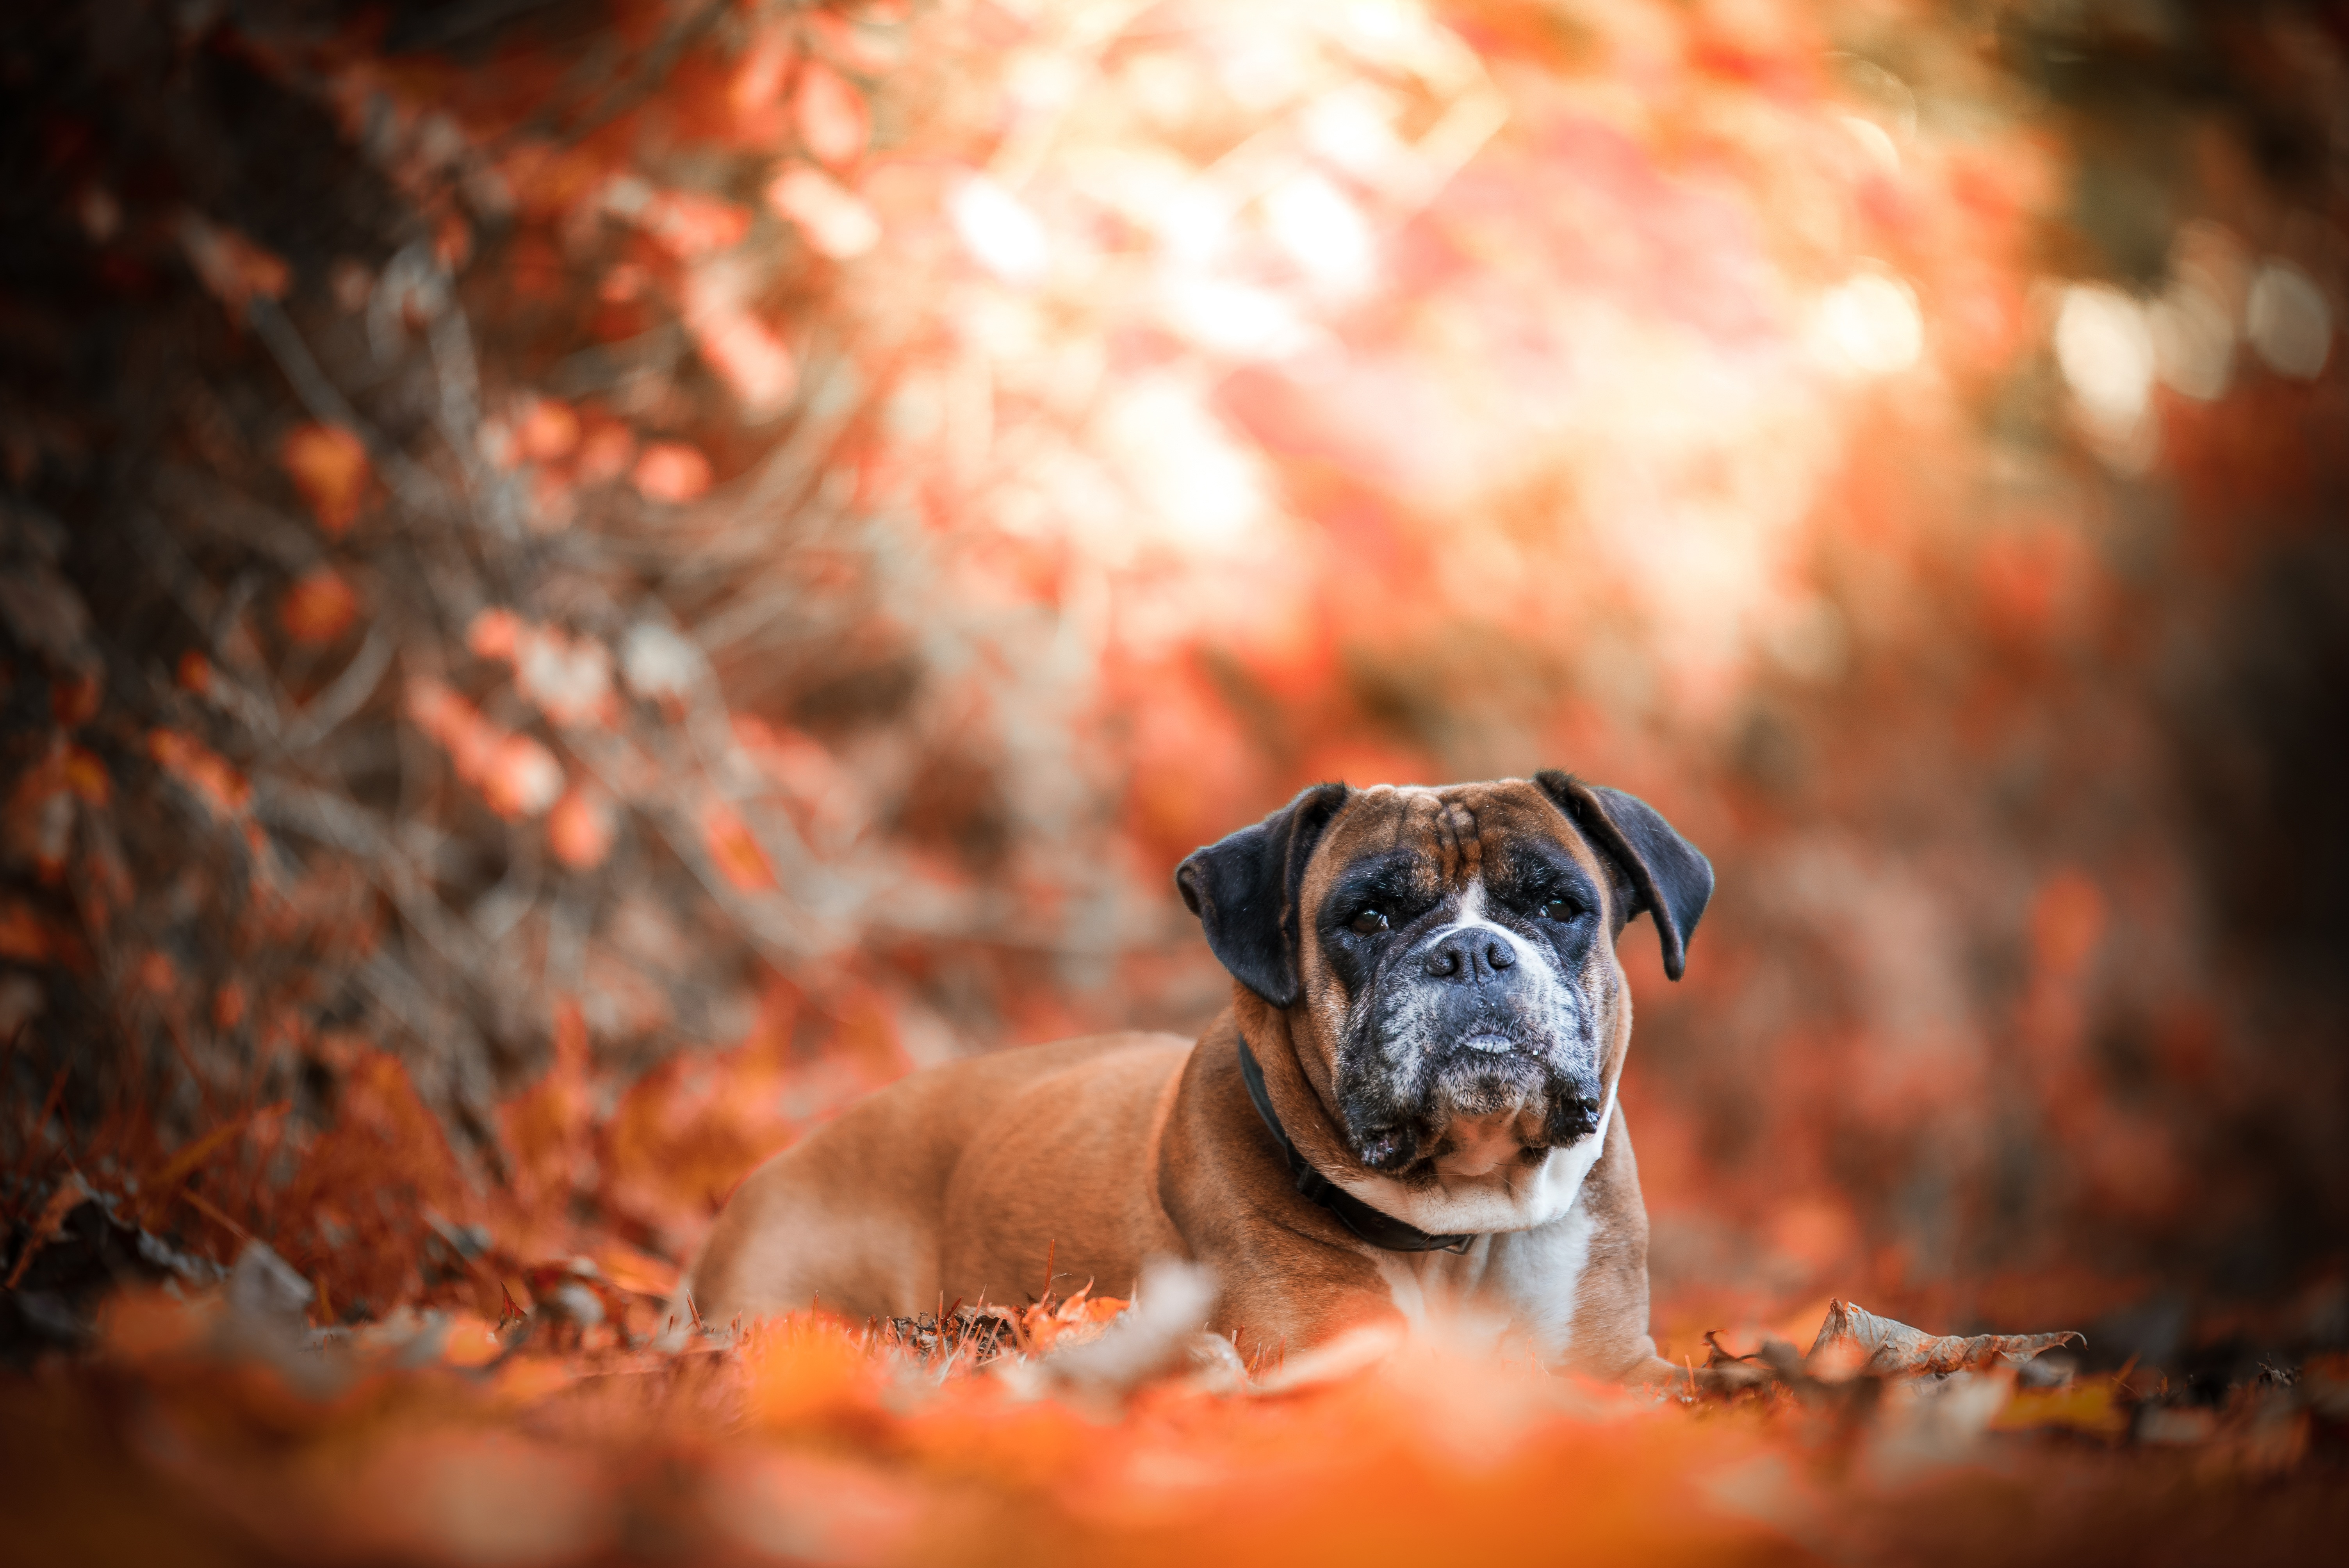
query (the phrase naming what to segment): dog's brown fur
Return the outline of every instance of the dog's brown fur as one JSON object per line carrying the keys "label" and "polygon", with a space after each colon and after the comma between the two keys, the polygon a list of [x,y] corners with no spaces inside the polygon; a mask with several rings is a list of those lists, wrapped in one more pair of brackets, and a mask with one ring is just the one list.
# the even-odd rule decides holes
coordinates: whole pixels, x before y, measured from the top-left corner
{"label": "dog's brown fur", "polygon": [[[1360,1172],[1336,1121],[1330,1093],[1337,1046],[1327,968],[1309,922],[1303,923],[1299,1004],[1281,1012],[1237,984],[1233,1005],[1195,1044],[1165,1035],[1112,1035],[968,1058],[923,1071],[871,1097],[754,1173],[728,1204],[689,1277],[700,1315],[717,1323],[821,1305],[854,1318],[935,1311],[943,1301],[1023,1303],[1050,1285],[1128,1295],[1151,1258],[1185,1257],[1206,1265],[1220,1290],[1210,1329],[1234,1336],[1242,1354],[1309,1345],[1361,1325],[1403,1322],[1399,1278],[1415,1281],[1422,1299],[1472,1291],[1484,1239],[1467,1254],[1379,1253],[1294,1190],[1277,1143],[1248,1101],[1237,1046],[1245,1031],[1288,1136],[1323,1171]],[[1603,892],[1609,931],[1621,929],[1628,883],[1548,796],[1521,780],[1433,791],[1377,789],[1353,794],[1307,864],[1307,908],[1333,871],[1376,839],[1429,835],[1444,842],[1444,875],[1466,878],[1500,834],[1538,832],[1570,847]],[[1579,1201],[1593,1222],[1588,1258],[1574,1283],[1569,1365],[1616,1376],[1657,1365],[1647,1326],[1646,1221],[1629,1132],[1617,1105]],[[1630,1007],[1612,941],[1598,942],[1599,993],[1613,1000],[1603,1078],[1611,1097],[1630,1040]],[[1444,839],[1464,821],[1476,831]]]}

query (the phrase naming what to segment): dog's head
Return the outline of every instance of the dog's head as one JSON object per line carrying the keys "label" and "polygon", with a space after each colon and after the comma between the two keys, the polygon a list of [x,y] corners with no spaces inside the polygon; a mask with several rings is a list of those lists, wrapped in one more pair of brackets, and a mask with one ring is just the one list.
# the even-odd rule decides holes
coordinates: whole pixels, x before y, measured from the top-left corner
{"label": "dog's head", "polygon": [[1245,987],[1286,1016],[1302,1070],[1326,1092],[1350,1152],[1367,1169],[1408,1182],[1502,1174],[1598,1136],[1629,1044],[1630,1007],[1614,940],[1634,914],[1650,913],[1661,938],[1666,974],[1679,979],[1688,941],[1713,888],[1711,864],[1643,801],[1557,772],[1534,778],[1434,789],[1317,785],[1261,822],[1190,855],[1176,872],[1177,885],[1218,958]]}

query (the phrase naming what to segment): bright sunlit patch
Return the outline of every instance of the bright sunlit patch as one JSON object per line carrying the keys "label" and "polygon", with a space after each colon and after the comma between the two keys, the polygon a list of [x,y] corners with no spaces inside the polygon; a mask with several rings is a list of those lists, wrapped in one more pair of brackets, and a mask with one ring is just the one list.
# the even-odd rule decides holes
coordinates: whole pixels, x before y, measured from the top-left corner
{"label": "bright sunlit patch", "polygon": [[2306,273],[2289,261],[2270,257],[2252,280],[2246,307],[2246,334],[2262,359],[2279,375],[2307,381],[2321,374],[2330,356],[2333,329],[2330,308],[2322,290]]}
{"label": "bright sunlit patch", "polygon": [[1315,282],[1334,293],[1351,294],[1368,286],[1374,272],[1374,246],[1369,225],[1356,207],[1325,178],[1306,173],[1283,182],[1268,194],[1264,201],[1268,230],[1276,243]]}
{"label": "bright sunlit patch", "polygon": [[789,404],[798,387],[796,358],[778,334],[742,303],[756,284],[735,257],[728,256],[700,264],[687,275],[683,316],[702,358],[734,392],[746,416],[755,420],[772,417]]}
{"label": "bright sunlit patch", "polygon": [[1173,541],[1204,548],[1232,542],[1262,516],[1265,499],[1255,469],[1222,424],[1207,410],[1197,389],[1176,378],[1160,376],[1131,387],[1105,411],[1101,422],[1102,438],[1137,500],[1167,527]]}
{"label": "bright sunlit patch", "polygon": [[1161,295],[1165,322],[1189,341],[1208,351],[1238,358],[1279,359],[1299,352],[1312,338],[1299,313],[1279,294],[1270,290],[1216,278],[1176,274],[1168,277]]}
{"label": "bright sunlit patch", "polygon": [[974,259],[1005,282],[1024,285],[1040,282],[1050,266],[1050,248],[1046,228],[1033,211],[997,182],[983,176],[973,176],[959,183],[948,198],[948,212],[960,239]]}
{"label": "bright sunlit patch", "polygon": [[1885,376],[1908,368],[1919,360],[1923,347],[1923,320],[1915,294],[1905,281],[1872,271],[1859,274],[1831,290],[1820,301],[1817,318],[1818,338],[1833,362],[1862,376]]}
{"label": "bright sunlit patch", "polygon": [[2232,378],[2237,346],[2253,267],[2239,239],[2221,225],[2199,221],[2181,229],[2171,245],[2168,283],[2147,314],[2161,381],[2184,397],[2208,402],[2224,395]]}
{"label": "bright sunlit patch", "polygon": [[1299,124],[1309,147],[1322,159],[1356,179],[1373,182],[1391,177],[1410,157],[1409,150],[1396,133],[1393,123],[1402,108],[1397,95],[1369,83],[1357,83],[1322,96],[1307,108]]}
{"label": "bright sunlit patch", "polygon": [[2223,304],[2190,279],[2181,279],[2147,309],[2147,321],[2158,369],[2163,381],[2183,396],[2204,401],[2215,399],[2224,393],[2230,378],[2235,344],[2234,326]]}
{"label": "bright sunlit patch", "polygon": [[1885,175],[1898,175],[1900,164],[1898,148],[1889,133],[1873,120],[1861,116],[1847,115],[1838,117],[1838,121],[1857,145],[1868,159]]}
{"label": "bright sunlit patch", "polygon": [[880,223],[869,206],[853,192],[813,166],[799,165],[786,170],[770,183],[764,195],[772,210],[797,224],[816,251],[836,259],[844,259],[868,253],[881,239]]}
{"label": "bright sunlit patch", "polygon": [[2054,348],[2060,367],[2082,410],[2093,424],[2115,434],[2126,433],[2146,415],[2156,370],[2156,343],[2144,309],[2131,297],[2106,284],[2075,284],[2064,290],[2054,329]]}

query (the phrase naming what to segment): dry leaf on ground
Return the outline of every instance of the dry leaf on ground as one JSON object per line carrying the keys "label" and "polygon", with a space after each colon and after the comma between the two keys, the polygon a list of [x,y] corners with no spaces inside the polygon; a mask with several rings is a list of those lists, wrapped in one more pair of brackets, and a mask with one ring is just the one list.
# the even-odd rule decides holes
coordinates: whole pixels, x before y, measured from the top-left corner
{"label": "dry leaf on ground", "polygon": [[2020,1363],[2051,1348],[2085,1342],[2085,1336],[2075,1331],[2021,1335],[1933,1336],[1839,1299],[1831,1302],[1819,1333],[1802,1365],[1811,1376],[1834,1381],[1863,1374],[1878,1376],[1940,1375]]}

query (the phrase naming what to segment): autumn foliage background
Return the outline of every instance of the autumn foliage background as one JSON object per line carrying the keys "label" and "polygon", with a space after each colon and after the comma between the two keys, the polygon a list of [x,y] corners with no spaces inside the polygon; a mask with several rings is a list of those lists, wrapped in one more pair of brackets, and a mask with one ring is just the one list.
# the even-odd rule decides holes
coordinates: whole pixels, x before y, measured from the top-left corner
{"label": "autumn foliage background", "polygon": [[[1945,1331],[2080,1327],[2096,1405],[2061,1449],[2083,1539],[2182,1552],[2246,1511],[2282,1534],[2338,1513],[2341,1402],[2300,1408],[2282,1449],[2147,1450],[2144,1409],[2205,1408],[2348,1346],[2348,624],[2342,9],[2279,4],[1105,3],[163,5],[107,0],[0,21],[0,613],[6,891],[0,898],[4,1398],[58,1542],[245,1556],[565,1561],[695,1549],[857,1562],[1006,1546],[1178,1555],[1398,1542],[1540,1497],[1625,1551],[1869,1555],[1902,1539],[1891,1470],[1849,1470],[1826,1428],[1624,1416],[1489,1368],[1419,1369],[1288,1403],[1144,1402],[1120,1419],[957,1370],[908,1414],[884,1355],[808,1325],[747,1352],[655,1353],[667,1289],[737,1178],[850,1099],[926,1062],[1114,1026],[1200,1028],[1227,988],[1168,885],[1174,861],[1319,779],[1441,781],[1564,767],[1643,795],[1713,858],[1721,887],[1678,986],[1627,936],[1640,1025],[1623,1090],[1653,1224],[1657,1336],[1701,1360],[1703,1331],[1807,1333],[1832,1295]],[[1932,1479],[1980,1527],[1900,1547],[1962,1555],[2029,1509],[1979,1456]],[[217,1282],[255,1239],[288,1264],[268,1344]]]}

